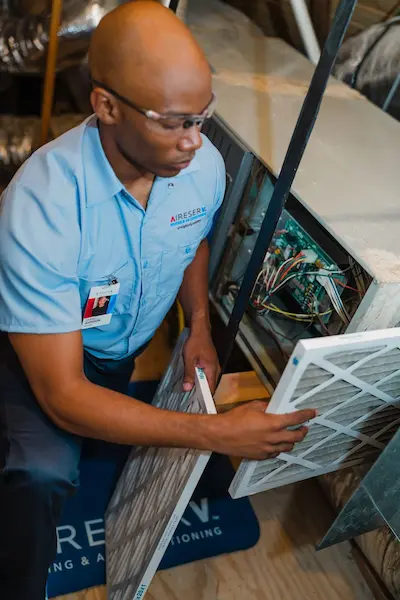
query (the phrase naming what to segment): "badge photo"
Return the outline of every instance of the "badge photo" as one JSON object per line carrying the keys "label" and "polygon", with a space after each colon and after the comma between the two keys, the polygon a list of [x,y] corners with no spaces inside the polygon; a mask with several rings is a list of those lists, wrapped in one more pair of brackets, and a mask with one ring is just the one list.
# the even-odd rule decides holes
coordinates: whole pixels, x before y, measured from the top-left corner
{"label": "badge photo", "polygon": [[97,286],[90,289],[89,296],[84,311],[82,325],[82,329],[107,325],[110,323],[120,287],[119,283],[106,284],[108,285]]}

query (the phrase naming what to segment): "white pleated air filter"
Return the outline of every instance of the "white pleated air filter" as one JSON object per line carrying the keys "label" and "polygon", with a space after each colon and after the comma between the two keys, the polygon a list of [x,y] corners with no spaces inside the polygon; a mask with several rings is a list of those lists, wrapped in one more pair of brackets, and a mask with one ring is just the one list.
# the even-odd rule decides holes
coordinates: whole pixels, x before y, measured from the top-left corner
{"label": "white pleated air filter", "polygon": [[309,432],[304,441],[296,445],[292,453],[281,453],[277,459],[261,461],[243,460],[231,484],[230,493],[235,498],[274,488],[375,459],[400,426],[400,329],[395,329],[344,335],[300,341],[296,346],[269,404],[267,412],[281,414],[307,408],[317,408],[318,416],[308,424]]}
{"label": "white pleated air filter", "polygon": [[[142,598],[150,583],[209,459],[210,454],[193,450],[137,447],[133,449],[121,476],[107,511],[106,520],[106,542],[108,599],[113,600],[129,600]],[[215,414],[215,408],[205,375],[201,370],[196,369],[196,383],[194,391],[188,394],[182,392],[184,367],[182,356],[182,347],[187,335],[186,331],[180,339],[171,362],[152,404],[161,408],[199,414]]]}

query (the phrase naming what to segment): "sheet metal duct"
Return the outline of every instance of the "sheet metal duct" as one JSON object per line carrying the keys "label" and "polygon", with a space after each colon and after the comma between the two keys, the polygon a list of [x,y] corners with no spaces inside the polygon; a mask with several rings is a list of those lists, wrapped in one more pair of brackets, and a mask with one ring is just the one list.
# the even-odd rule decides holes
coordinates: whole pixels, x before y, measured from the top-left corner
{"label": "sheet metal duct", "polygon": [[[48,41],[49,19],[48,5],[41,0],[22,0],[16,3],[9,0],[8,8],[0,14],[0,71],[5,71],[13,73],[41,73],[44,69],[45,54]],[[73,0],[69,0],[64,7],[62,23],[59,32],[58,70],[79,63],[85,55],[87,51],[90,35],[102,17],[120,3],[116,0],[90,0],[84,3]]]}

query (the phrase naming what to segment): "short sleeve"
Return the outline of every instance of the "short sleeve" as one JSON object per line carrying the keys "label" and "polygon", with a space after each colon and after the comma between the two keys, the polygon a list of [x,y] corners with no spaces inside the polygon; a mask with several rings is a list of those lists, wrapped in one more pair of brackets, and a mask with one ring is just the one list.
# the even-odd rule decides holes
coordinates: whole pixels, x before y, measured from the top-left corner
{"label": "short sleeve", "polygon": [[28,162],[28,166],[17,175],[3,194],[0,206],[0,330],[17,333],[63,333],[79,330],[81,326],[81,311],[77,268],[80,251],[80,230],[78,216],[77,190],[75,185],[65,176],[54,158],[50,156],[35,159],[35,154]]}
{"label": "short sleeve", "polygon": [[223,201],[225,193],[226,183],[226,171],[224,161],[219,151],[213,146],[214,163],[215,167],[214,171],[215,173],[215,188],[213,209],[213,213],[210,217],[208,221],[207,226],[205,230],[204,238],[206,238],[210,232],[214,224],[216,215]]}

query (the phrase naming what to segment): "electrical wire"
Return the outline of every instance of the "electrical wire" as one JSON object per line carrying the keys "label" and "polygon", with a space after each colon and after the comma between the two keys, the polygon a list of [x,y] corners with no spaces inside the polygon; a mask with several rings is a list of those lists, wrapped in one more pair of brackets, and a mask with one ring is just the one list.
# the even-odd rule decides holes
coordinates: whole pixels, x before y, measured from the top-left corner
{"label": "electrical wire", "polygon": [[384,102],[382,106],[382,110],[386,113],[396,93],[400,86],[400,72],[395,79]]}
{"label": "electrical wire", "polygon": [[282,270],[290,263],[294,263],[295,259],[295,256],[284,261],[279,267],[276,271],[275,275],[272,280],[272,282],[268,288],[266,289],[270,289],[275,286]]}
{"label": "electrical wire", "polygon": [[366,292],[366,286],[364,280],[363,274],[359,266],[355,263],[354,259],[350,256],[349,257],[349,262],[352,274],[357,286],[357,287],[363,296]]}
{"label": "electrical wire", "polygon": [[281,281],[283,281],[290,271],[300,263],[304,262],[304,259],[301,258],[297,260],[291,265],[290,265],[280,277]]}
{"label": "electrical wire", "polygon": [[[267,325],[262,321],[258,319],[250,312],[247,313],[253,322],[262,328],[265,333],[272,339],[282,358],[285,365],[289,359],[288,353],[286,353],[281,344],[278,337],[280,334],[275,330]],[[280,336],[285,337],[286,336]]]}
{"label": "electrical wire", "polygon": [[313,293],[312,293],[314,301],[315,311],[315,313],[314,313],[317,317],[321,327],[326,335],[330,335],[329,329],[328,329],[323,320],[321,315],[320,314],[317,309],[318,305],[318,300],[315,294]]}
{"label": "electrical wire", "polygon": [[322,317],[330,314],[334,311],[330,310],[325,311],[322,313],[318,313],[314,312],[308,313],[300,313],[298,314],[285,311],[272,304],[264,307],[270,310],[279,313],[283,315],[291,318],[295,318],[299,320],[308,320],[314,316],[318,316]]}
{"label": "electrical wire", "polygon": [[256,288],[259,283],[260,277],[264,274],[265,270],[264,269],[260,271],[258,275],[254,285],[253,288],[251,296],[253,296]]}
{"label": "electrical wire", "polygon": [[344,273],[344,271],[329,271],[329,273],[321,273],[318,271],[306,271],[308,272],[296,273],[289,276],[275,288],[270,291],[270,295],[274,294],[287,284],[291,279],[307,276],[321,277],[330,278],[334,275],[340,275]]}
{"label": "electrical wire", "polygon": [[[293,273],[292,271],[306,260],[305,256],[301,252],[296,255],[285,260],[276,269],[269,259],[265,261],[261,270],[258,274],[253,289],[250,301],[252,308],[260,315],[266,316],[269,312],[295,322],[307,323],[310,327],[317,318],[325,334],[329,334],[329,331],[322,318],[336,312],[343,323],[348,326],[350,320],[350,316],[341,298],[338,287],[350,290],[362,295],[365,285],[360,268],[356,274],[356,263],[349,257],[350,266],[345,269],[328,271],[324,269]],[[271,297],[286,286],[292,280],[302,277],[316,277],[321,278],[320,284],[324,287],[332,306],[331,309],[321,312],[316,309],[318,301],[314,294],[314,302],[309,305],[310,311],[301,313],[290,312],[280,308],[270,301]],[[358,289],[348,285],[336,276],[345,274],[348,270],[352,271]],[[236,295],[239,288],[235,281],[227,285],[230,292]],[[267,255],[270,260],[274,255]],[[264,299],[261,298],[264,291]]]}
{"label": "electrical wire", "polygon": [[[270,320],[269,319],[268,324],[268,325],[273,332],[279,337],[281,337],[291,343],[295,342],[296,340],[302,336],[302,335],[309,330],[313,323],[313,321],[310,321],[304,329],[303,328],[294,335],[295,336],[290,337],[276,330]],[[262,323],[261,319],[257,319],[257,323]],[[278,317],[276,318],[279,318],[279,314]]]}
{"label": "electrical wire", "polygon": [[337,288],[330,279],[326,279],[323,284],[334,307],[340,318],[347,324],[350,322],[350,318],[346,310],[339,294]]}
{"label": "electrical wire", "polygon": [[[318,314],[313,312],[309,313],[294,313],[286,311],[280,308],[273,304],[266,304],[254,305],[253,303],[253,307],[257,310],[258,306],[262,306],[266,313],[270,311],[277,313],[286,317],[292,320],[301,321],[308,321]],[[328,310],[322,313],[319,313],[319,316],[326,316],[332,313],[332,310]]]}
{"label": "electrical wire", "polygon": [[340,286],[344,288],[355,292],[359,294],[361,294],[361,291],[350,286],[335,278],[333,278],[333,281]]}
{"label": "electrical wire", "polygon": [[[319,318],[333,312],[328,310],[325,314],[316,315],[310,315],[310,313],[293,313],[280,309],[273,304],[268,302],[272,295],[284,287],[292,279],[302,276],[326,277],[322,284],[326,291],[335,311],[346,325],[350,322],[350,318],[342,301],[336,285],[332,282],[335,280],[334,274],[343,274],[339,271],[321,272],[321,270],[290,274],[290,271],[305,260],[300,253],[298,255],[284,261],[277,270],[272,269],[272,274],[268,276],[265,267],[258,274],[253,290],[252,297],[254,297],[261,278],[266,281],[265,288],[266,293],[264,298],[261,302],[261,291],[258,291],[256,299],[251,301],[252,306],[257,310],[271,311],[279,314],[288,319],[300,322],[307,322],[314,321],[315,317]],[[344,287],[347,284],[340,282]],[[337,277],[335,281],[340,281]]]}

